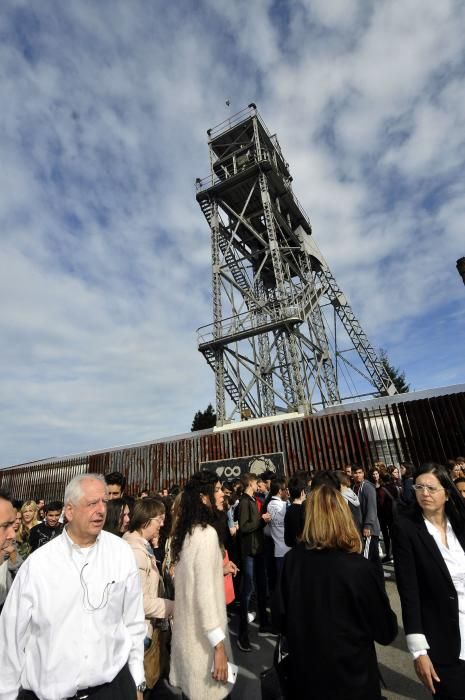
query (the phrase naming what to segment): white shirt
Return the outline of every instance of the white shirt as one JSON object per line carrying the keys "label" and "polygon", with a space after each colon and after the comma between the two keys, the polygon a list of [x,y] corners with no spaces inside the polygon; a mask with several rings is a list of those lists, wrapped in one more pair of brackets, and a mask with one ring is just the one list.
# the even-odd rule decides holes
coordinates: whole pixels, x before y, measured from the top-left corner
{"label": "white shirt", "polygon": [[73,696],[77,690],[112,681],[127,661],[136,686],[144,681],[143,652],[145,625],[140,580],[134,556],[128,544],[116,536],[102,531],[93,547],[82,549],[73,543],[65,531],[29,556],[18,572],[6,601],[0,620],[0,700],[16,700],[19,687],[31,690],[42,700],[61,700]]}
{"label": "white shirt", "polygon": [[287,508],[287,502],[277,496],[273,496],[270,501],[267,508],[267,512],[271,515],[272,519],[269,524],[270,531],[274,542],[274,557],[282,557],[291,549],[285,544],[284,537],[284,520]]}

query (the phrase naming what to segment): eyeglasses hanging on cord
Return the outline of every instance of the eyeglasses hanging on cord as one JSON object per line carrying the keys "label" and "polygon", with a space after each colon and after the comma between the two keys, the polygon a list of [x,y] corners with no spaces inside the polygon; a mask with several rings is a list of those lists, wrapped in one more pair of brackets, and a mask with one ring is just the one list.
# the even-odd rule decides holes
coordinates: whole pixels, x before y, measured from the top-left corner
{"label": "eyeglasses hanging on cord", "polygon": [[100,602],[98,606],[94,606],[90,601],[87,583],[84,579],[84,569],[89,565],[87,561],[83,566],[80,573],[80,580],[81,586],[83,590],[83,606],[86,611],[92,612],[100,610],[104,608],[108,603],[110,590],[110,586],[116,582],[114,580],[107,583],[104,587]]}

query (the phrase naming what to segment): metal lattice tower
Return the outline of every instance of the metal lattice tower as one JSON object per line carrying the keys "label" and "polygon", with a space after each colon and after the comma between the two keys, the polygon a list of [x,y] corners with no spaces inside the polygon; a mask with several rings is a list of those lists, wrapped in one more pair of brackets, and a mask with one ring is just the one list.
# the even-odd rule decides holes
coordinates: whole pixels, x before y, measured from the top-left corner
{"label": "metal lattice tower", "polygon": [[267,416],[296,411],[306,413],[359,396],[396,394],[396,390],[314,241],[309,220],[292,191],[292,178],[276,137],[270,133],[253,104],[208,132],[211,175],[196,181],[197,199],[211,230],[213,307],[213,323],[198,330],[198,347],[215,373],[217,422],[220,426],[230,419]]}

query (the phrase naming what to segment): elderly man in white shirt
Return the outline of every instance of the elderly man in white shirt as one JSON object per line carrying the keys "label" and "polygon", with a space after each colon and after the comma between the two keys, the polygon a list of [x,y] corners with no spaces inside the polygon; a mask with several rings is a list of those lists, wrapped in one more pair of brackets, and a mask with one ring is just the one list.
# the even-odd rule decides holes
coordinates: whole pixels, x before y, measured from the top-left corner
{"label": "elderly man in white shirt", "polygon": [[63,533],[30,555],[17,574],[0,618],[0,700],[57,700],[90,698],[98,700],[142,700],[144,688],[143,648],[145,626],[139,575],[133,554],[129,546],[119,538],[102,530],[105,519],[108,496],[105,481],[100,475],[87,474],[74,477],[65,490],[65,513],[68,523]]}

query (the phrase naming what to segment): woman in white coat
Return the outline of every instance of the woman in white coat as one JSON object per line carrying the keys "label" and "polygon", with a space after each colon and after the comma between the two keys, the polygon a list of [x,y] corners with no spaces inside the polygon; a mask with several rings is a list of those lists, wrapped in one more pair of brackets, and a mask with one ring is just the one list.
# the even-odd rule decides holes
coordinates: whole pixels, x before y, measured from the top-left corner
{"label": "woman in white coat", "polygon": [[171,544],[171,554],[174,567],[175,602],[171,657],[170,683],[182,689],[184,696],[191,700],[221,700],[230,693],[226,684],[228,672],[227,664],[230,653],[223,576],[223,558],[216,530],[211,525],[214,518],[213,509],[217,495],[221,493],[221,486],[215,474],[204,470],[195,474],[185,487]]}

